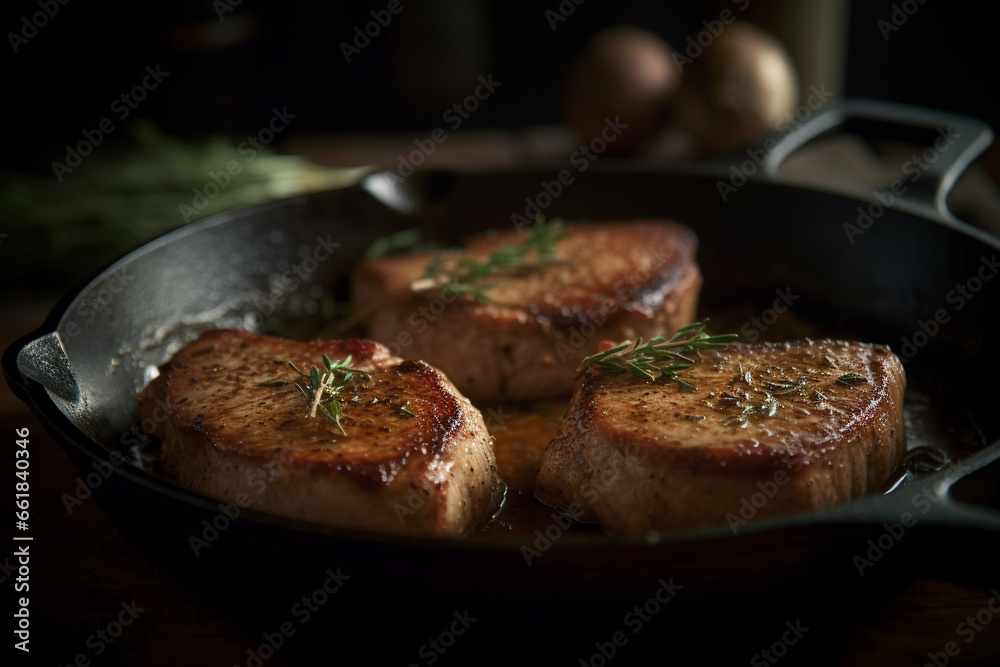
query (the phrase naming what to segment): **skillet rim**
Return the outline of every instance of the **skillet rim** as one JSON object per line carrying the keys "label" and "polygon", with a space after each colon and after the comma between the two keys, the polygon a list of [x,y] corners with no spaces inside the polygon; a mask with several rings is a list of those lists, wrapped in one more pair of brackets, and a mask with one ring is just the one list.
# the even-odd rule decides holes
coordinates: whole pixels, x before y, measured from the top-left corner
{"label": "skillet rim", "polygon": [[[356,193],[378,198],[371,190],[371,180],[392,176],[391,170],[373,171],[352,185],[331,190],[318,191],[222,211],[156,237],[112,262],[61,295],[39,327],[19,338],[5,350],[1,359],[7,381],[18,397],[30,407],[51,437],[70,455],[78,472],[84,473],[72,449],[94,462],[106,460],[111,451],[82,430],[58,407],[49,390],[21,373],[17,358],[29,343],[56,332],[78,299],[102,279],[145,254],[177,240],[249,215],[315,198]],[[412,536],[316,524],[243,508],[240,517],[276,528],[308,533],[339,541],[389,544],[431,549],[455,549],[472,552],[501,552],[524,545],[524,537],[498,535],[487,538]],[[877,496],[866,496],[834,507],[752,522],[740,530],[739,535],[779,532],[786,529],[840,525],[871,526],[899,515],[892,494]],[[1000,517],[977,517],[963,509],[964,504],[949,499],[951,485],[1000,459],[1000,438],[962,459],[974,463],[962,474],[947,481],[947,469],[907,486],[914,489],[933,488],[940,496],[938,518],[946,526],[958,524],[1000,531]],[[582,550],[636,548],[724,540],[738,535],[721,525],[716,528],[632,536],[571,536],[561,540],[558,548]],[[595,173],[641,173],[720,180],[726,176],[720,168],[710,165],[667,164],[651,161],[611,160],[591,167]],[[220,501],[179,487],[132,464],[114,465],[112,474],[118,474],[176,502],[182,502],[215,513]],[[930,215],[921,207],[893,206],[899,213],[933,223],[1000,252],[1000,239],[979,228],[959,220]],[[851,202],[870,203],[861,194],[768,176],[749,178],[746,183],[844,199]],[[423,171],[426,175],[467,176],[550,174],[552,170],[542,167],[465,171],[451,170]]]}

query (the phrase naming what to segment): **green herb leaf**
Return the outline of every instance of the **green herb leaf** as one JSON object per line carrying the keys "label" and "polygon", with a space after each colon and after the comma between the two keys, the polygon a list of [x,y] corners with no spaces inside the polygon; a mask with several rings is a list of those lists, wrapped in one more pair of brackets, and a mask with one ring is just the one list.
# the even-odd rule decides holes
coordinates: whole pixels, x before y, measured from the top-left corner
{"label": "green herb leaf", "polygon": [[[367,372],[349,367],[353,356],[349,355],[343,360],[332,360],[325,354],[321,354],[321,361],[324,371],[313,365],[307,374],[290,361],[285,363],[306,381],[300,381],[293,383],[306,400],[309,406],[307,417],[316,417],[317,413],[335,425],[346,436],[346,432],[341,423],[343,412],[343,406],[339,399],[339,392],[355,380],[366,382],[372,378]],[[285,381],[275,380],[259,384],[259,386],[275,387],[288,385]]]}
{"label": "green herb leaf", "polygon": [[529,269],[557,263],[555,244],[565,235],[564,222],[560,219],[546,220],[540,215],[522,241],[504,246],[490,253],[483,260],[473,260],[462,254],[441,253],[429,262],[421,278],[411,283],[411,290],[415,292],[440,291],[462,296],[471,296],[480,301],[488,300],[485,290],[490,286],[482,282],[502,272],[513,269]]}
{"label": "green herb leaf", "polygon": [[295,386],[303,395],[310,404],[312,400],[311,392],[304,387],[301,383],[297,382],[296,381]]}
{"label": "green herb leaf", "polygon": [[709,335],[705,333],[709,320],[705,319],[680,328],[668,341],[663,335],[654,336],[644,343],[640,339],[635,342],[627,341],[608,350],[591,355],[584,359],[577,371],[578,376],[592,366],[605,373],[629,372],[636,377],[647,382],[676,382],[682,391],[697,391],[696,387],[680,378],[677,374],[696,363],[695,353],[704,349],[722,348],[737,340],[738,334]]}
{"label": "green herb leaf", "polygon": [[365,251],[362,256],[366,260],[376,259],[387,256],[401,253],[426,244],[422,244],[423,234],[419,228],[412,228],[377,237]]}
{"label": "green herb leaf", "polygon": [[804,387],[807,379],[803,377],[799,382],[781,380],[777,381],[765,380],[761,381],[761,386],[772,395],[776,396],[789,394],[798,391]]}
{"label": "green herb leaf", "polygon": [[836,383],[842,386],[849,387],[860,384],[868,383],[867,377],[858,373],[852,372],[841,375],[838,379]]}
{"label": "green herb leaf", "polygon": [[774,416],[777,410],[777,401],[768,393],[763,401],[755,402],[748,402],[740,404],[741,409],[740,413],[723,420],[722,424],[725,426],[738,426],[743,429],[748,425],[751,418],[755,416],[762,417],[767,417]]}

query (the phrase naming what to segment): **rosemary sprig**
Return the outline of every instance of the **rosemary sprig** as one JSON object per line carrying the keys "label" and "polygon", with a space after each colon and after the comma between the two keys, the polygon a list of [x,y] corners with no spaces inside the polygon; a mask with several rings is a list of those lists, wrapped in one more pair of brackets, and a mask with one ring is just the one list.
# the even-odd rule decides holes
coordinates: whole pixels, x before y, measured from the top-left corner
{"label": "rosemary sprig", "polygon": [[423,243],[423,231],[418,228],[410,228],[387,235],[378,236],[366,249],[362,254],[362,258],[366,260],[376,259],[411,250]]}
{"label": "rosemary sprig", "polygon": [[636,377],[647,382],[677,382],[681,390],[695,391],[696,387],[677,376],[679,372],[692,366],[697,360],[691,357],[699,350],[725,347],[739,338],[737,334],[710,335],[704,332],[710,319],[693,323],[680,329],[668,340],[662,335],[655,336],[644,343],[640,339],[635,342],[627,341],[608,350],[591,355],[584,359],[577,371],[578,375],[594,365],[602,372],[615,373],[627,371]]}
{"label": "rosemary sprig", "polygon": [[529,269],[556,263],[555,243],[565,235],[564,221],[558,218],[547,221],[540,215],[521,242],[508,244],[492,252],[480,260],[474,260],[460,254],[439,253],[426,267],[422,277],[411,283],[412,292],[422,292],[446,289],[459,296],[469,295],[480,301],[487,301],[485,289],[489,287],[485,280],[504,271],[519,269]]}
{"label": "rosemary sprig", "polygon": [[850,372],[840,376],[836,382],[839,385],[849,387],[859,384],[864,384],[868,383],[867,377],[861,374],[854,372]]}
{"label": "rosemary sprig", "polygon": [[780,396],[800,391],[806,385],[808,378],[803,377],[796,381],[780,380],[776,381],[768,380],[762,380],[761,385],[771,396]]}
{"label": "rosemary sprig", "polygon": [[[307,374],[290,361],[286,364],[304,379],[294,383],[295,387],[301,392],[309,405],[307,417],[314,418],[318,412],[340,430],[342,434],[347,435],[340,421],[343,414],[343,406],[338,397],[339,392],[355,379],[365,382],[371,378],[368,373],[349,367],[353,357],[349,355],[343,360],[331,360],[326,354],[322,354],[322,368],[313,366]],[[258,386],[282,386],[289,383],[277,380],[275,381],[262,383]]]}

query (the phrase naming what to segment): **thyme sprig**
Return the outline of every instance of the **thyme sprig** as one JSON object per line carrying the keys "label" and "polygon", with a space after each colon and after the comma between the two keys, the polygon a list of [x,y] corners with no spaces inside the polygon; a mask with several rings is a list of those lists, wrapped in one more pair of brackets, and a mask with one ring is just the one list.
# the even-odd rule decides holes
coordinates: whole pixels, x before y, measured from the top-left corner
{"label": "thyme sprig", "polygon": [[868,378],[864,375],[854,372],[850,372],[840,376],[836,382],[839,385],[846,387],[850,387],[855,385],[868,383]]}
{"label": "thyme sprig", "polygon": [[[333,424],[345,435],[347,434],[341,423],[343,412],[343,406],[339,399],[339,392],[355,380],[366,382],[370,379],[370,375],[363,371],[350,367],[352,360],[351,354],[342,360],[331,360],[326,354],[322,354],[322,368],[313,365],[308,373],[301,370],[291,361],[285,363],[304,379],[294,383],[295,387],[302,393],[308,404],[307,418],[316,418],[317,412]],[[269,387],[279,387],[289,383],[279,380],[260,383],[258,386]]]}
{"label": "thyme sprig", "polygon": [[728,417],[721,423],[725,426],[738,426],[742,428],[747,426],[751,417],[755,416],[764,417],[770,417],[775,415],[778,407],[776,399],[769,393],[765,393],[765,397],[762,401],[756,402],[740,402],[736,403],[742,408],[739,414]]}
{"label": "thyme sprig", "polygon": [[694,356],[700,350],[726,347],[739,338],[737,334],[708,335],[705,331],[709,322],[708,318],[681,328],[668,339],[660,334],[643,343],[641,339],[634,342],[626,341],[608,350],[586,357],[577,370],[578,375],[593,366],[606,373],[630,372],[634,376],[647,382],[677,382],[680,390],[695,391],[696,387],[682,379],[678,374],[696,363]]}
{"label": "thyme sprig", "polygon": [[540,215],[521,241],[505,245],[480,260],[474,260],[460,253],[439,253],[426,267],[422,277],[411,283],[411,291],[416,292],[446,290],[458,296],[471,296],[480,301],[488,300],[485,290],[490,285],[483,281],[504,271],[535,268],[557,263],[555,245],[566,233],[563,220],[558,218],[547,221]]}

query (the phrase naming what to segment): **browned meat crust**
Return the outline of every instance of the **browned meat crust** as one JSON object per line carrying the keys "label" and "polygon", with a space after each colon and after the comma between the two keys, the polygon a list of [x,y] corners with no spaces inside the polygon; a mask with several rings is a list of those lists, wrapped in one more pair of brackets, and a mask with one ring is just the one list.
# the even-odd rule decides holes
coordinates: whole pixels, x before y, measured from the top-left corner
{"label": "browned meat crust", "polygon": [[[446,373],[463,393],[473,399],[529,399],[571,394],[576,366],[594,349],[598,340],[644,337],[675,330],[690,323],[695,317],[702,278],[695,260],[697,238],[689,228],[666,220],[567,224],[567,234],[555,245],[559,263],[520,272],[505,273],[490,282],[485,304],[450,292],[414,293],[410,285],[421,276],[434,254],[391,257],[362,263],[356,269],[352,283],[352,302],[357,309],[374,311],[366,321],[368,337],[383,342],[395,353],[426,360]],[[513,231],[473,240],[464,248],[470,257],[479,258],[522,237]]]}
{"label": "browned meat crust", "polygon": [[[384,346],[368,340],[299,342],[229,330],[208,331],[178,352],[140,397],[140,414],[159,423],[156,435],[163,441],[160,463],[165,475],[183,487],[222,500],[246,499],[254,509],[320,523],[398,533],[446,535],[464,535],[497,511],[503,483],[497,478],[492,443],[480,413],[438,370],[420,361],[407,361],[390,355]],[[370,381],[351,385],[341,393],[343,435],[335,425],[321,416],[307,417],[308,402],[292,383],[300,378],[284,361],[306,371],[321,364],[322,353],[335,360],[353,356],[352,366],[371,374]],[[272,381],[289,381],[285,386],[259,386]]]}
{"label": "browned meat crust", "polygon": [[544,502],[603,525],[610,532],[621,534],[730,524],[735,529],[750,520],[818,509],[859,497],[884,485],[900,463],[906,447],[902,405],[906,382],[901,362],[884,346],[824,339],[772,344],[734,344],[724,349],[701,352],[700,361],[683,373],[698,391],[681,391],[676,383],[648,384],[628,374],[605,374],[591,368],[578,386],[560,432],[541,457],[536,496]]}

